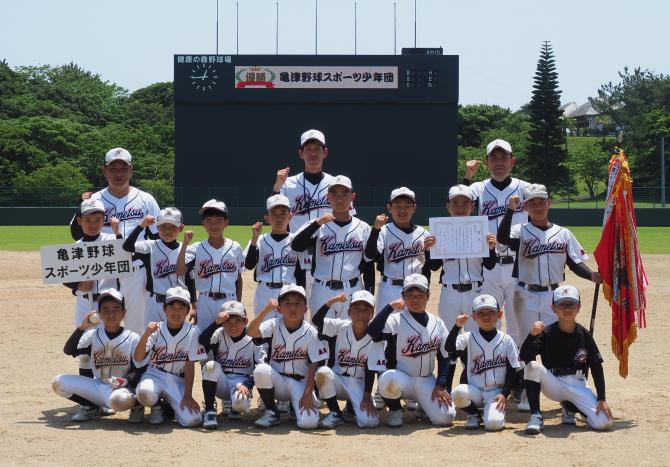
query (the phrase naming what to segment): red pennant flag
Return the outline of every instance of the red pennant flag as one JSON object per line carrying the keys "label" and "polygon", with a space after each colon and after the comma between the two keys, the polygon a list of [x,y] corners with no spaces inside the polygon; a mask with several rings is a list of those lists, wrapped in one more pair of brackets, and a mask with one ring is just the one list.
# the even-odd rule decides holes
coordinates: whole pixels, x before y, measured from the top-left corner
{"label": "red pennant flag", "polygon": [[648,281],[642,263],[638,247],[636,222],[632,194],[632,181],[626,155],[621,149],[618,154],[613,155],[610,161],[607,197],[601,238],[593,253],[603,280],[603,294],[610,304],[612,311],[612,349],[619,362],[619,374],[626,379],[628,372],[628,356],[629,348],[637,337],[637,329],[646,327],[645,309],[646,305],[645,291]]}

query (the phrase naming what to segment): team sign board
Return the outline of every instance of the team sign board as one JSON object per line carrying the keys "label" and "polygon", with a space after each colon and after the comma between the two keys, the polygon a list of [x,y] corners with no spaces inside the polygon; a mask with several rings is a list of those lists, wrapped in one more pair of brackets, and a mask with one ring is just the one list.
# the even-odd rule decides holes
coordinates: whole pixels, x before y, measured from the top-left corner
{"label": "team sign board", "polygon": [[255,88],[318,89],[338,88],[345,89],[398,89],[398,67],[351,67],[329,66],[253,66],[249,67],[237,66],[235,70],[235,88]]}
{"label": "team sign board", "polygon": [[77,282],[124,277],[132,274],[133,270],[131,253],[122,249],[124,239],[117,239],[108,241],[76,243],[70,244],[45,246],[41,248],[42,274],[44,284],[54,284],[70,282]]}

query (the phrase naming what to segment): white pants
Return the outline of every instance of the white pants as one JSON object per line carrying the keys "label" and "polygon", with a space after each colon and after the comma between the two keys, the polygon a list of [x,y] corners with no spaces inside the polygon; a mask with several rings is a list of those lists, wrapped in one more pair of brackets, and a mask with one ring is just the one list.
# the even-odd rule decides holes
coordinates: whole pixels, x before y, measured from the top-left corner
{"label": "white pants", "polygon": [[540,363],[536,361],[532,361],[526,366],[524,376],[526,380],[534,381],[540,384],[542,393],[548,398],[557,402],[569,401],[575,405],[581,412],[587,416],[587,421],[588,425],[597,430],[610,430],[613,426],[613,421],[609,419],[604,412],[596,414],[597,397],[588,385],[584,377],[575,375],[563,376],[557,377],[550,372]]}
{"label": "white pants", "polygon": [[402,293],[402,285],[393,285],[389,282],[385,282],[382,280],[380,280],[377,290],[376,294],[375,315],[391,302],[400,298]]}
{"label": "white pants", "polygon": [[237,296],[236,293],[228,292],[224,292],[228,295],[226,298],[218,299],[214,299],[203,293],[198,293],[197,310],[197,328],[201,333],[211,325],[216,319],[220,311],[221,305],[232,300],[237,300]]}
{"label": "white pants", "polygon": [[[438,315],[444,322],[449,332],[455,324],[457,316],[464,313],[471,317],[465,322],[464,331],[474,331],[479,327],[472,317],[472,305],[475,298],[482,293],[482,287],[478,287],[469,291],[461,292],[450,287],[440,284],[441,288],[440,298],[438,308]],[[499,320],[496,325],[500,328],[501,324]]]}
{"label": "white pants", "polygon": [[347,297],[347,301],[334,304],[327,313],[326,317],[333,318],[347,319],[350,300],[352,294],[356,291],[364,289],[360,277],[357,283],[354,287],[349,286],[348,281],[344,281],[344,289],[334,290],[325,285],[325,281],[320,283],[315,280],[312,286],[311,294],[309,297],[309,311],[313,314],[317,312],[328,300],[334,296],[344,293]]}
{"label": "white pants", "polygon": [[318,368],[315,377],[316,382],[319,392],[319,397],[325,400],[336,396],[338,400],[347,400],[351,402],[356,418],[356,422],[359,427],[364,428],[376,427],[379,423],[379,416],[372,417],[365,411],[360,408],[361,403],[364,395],[364,379],[358,378],[341,376],[328,367],[323,366]]}
{"label": "white pants", "polygon": [[319,417],[318,404],[314,395],[314,410],[309,412],[305,411],[301,413],[300,406],[300,401],[304,393],[306,382],[305,380],[299,381],[287,376],[281,374],[274,370],[269,364],[263,363],[257,365],[253,373],[256,386],[259,389],[274,389],[275,399],[282,401],[291,401],[296,417],[297,426],[304,429],[312,429],[318,427]]}
{"label": "white pants", "polygon": [[62,374],[55,377],[52,383],[52,387],[55,393],[63,397],[68,399],[74,395],[82,397],[99,406],[110,408],[118,412],[128,410],[135,405],[135,395],[126,388],[122,388],[114,389],[100,380],[78,375],[68,375]]}
{"label": "white pants", "polygon": [[202,367],[202,377],[203,381],[212,381],[217,383],[216,396],[223,400],[230,400],[232,410],[241,413],[245,413],[251,408],[251,400],[244,397],[239,397],[238,386],[247,379],[247,375],[229,374],[224,373],[219,363],[213,360],[213,367],[212,371],[207,371],[208,364]]}
{"label": "white pants", "polygon": [[144,325],[145,329],[149,322],[153,321],[158,322],[166,321],[166,317],[165,312],[163,306],[165,305],[156,301],[156,296],[151,296],[151,294],[147,296],[144,317],[145,321]]}
{"label": "white pants", "polygon": [[135,266],[134,272],[131,276],[120,278],[120,290],[123,294],[126,308],[126,314],[124,320],[126,328],[140,335],[146,330],[144,314],[146,302],[149,295],[146,289],[146,274],[145,269]]}
{"label": "white pants", "polygon": [[486,429],[492,431],[503,430],[505,423],[505,412],[501,412],[496,407],[495,398],[502,393],[502,389],[498,387],[483,390],[475,386],[467,384],[459,384],[453,391],[451,396],[455,406],[459,408],[466,408],[472,403],[478,408],[483,407],[483,422]]}
{"label": "white pants", "polygon": [[522,287],[517,285],[515,288],[515,307],[520,317],[522,343],[528,335],[533,326],[536,321],[543,321],[545,327],[557,321],[557,317],[551,308],[553,297],[553,291],[535,292],[529,291]]}
{"label": "white pants", "polygon": [[[269,287],[263,282],[258,282],[256,285],[253,304],[254,310],[254,317],[257,316],[269,301],[271,299],[277,300],[281,289],[274,289]],[[273,318],[279,317],[279,314],[275,309],[266,315],[264,321]]]}
{"label": "white pants", "polygon": [[173,374],[161,371],[150,366],[144,374],[136,389],[136,395],[137,401],[145,407],[152,407],[157,405],[160,397],[165,398],[174,411],[176,419],[180,425],[186,427],[199,425],[202,421],[200,412],[191,412],[188,408],[183,409],[179,406],[184,397],[185,387],[184,378]]}
{"label": "white pants", "polygon": [[389,399],[397,399],[401,398],[414,400],[418,402],[428,416],[433,425],[445,426],[452,424],[455,417],[455,406],[439,405],[438,401],[432,399],[432,392],[436,384],[436,379],[433,375],[422,377],[416,377],[410,376],[399,370],[388,370],[379,377],[379,391],[382,397]]}
{"label": "white pants", "polygon": [[484,282],[481,293],[494,296],[498,302],[500,308],[504,310],[504,314],[506,325],[505,332],[510,335],[519,348],[526,336],[521,332],[520,312],[515,308],[515,299],[516,279],[512,277],[513,264],[502,265],[498,263],[492,270],[483,269]]}

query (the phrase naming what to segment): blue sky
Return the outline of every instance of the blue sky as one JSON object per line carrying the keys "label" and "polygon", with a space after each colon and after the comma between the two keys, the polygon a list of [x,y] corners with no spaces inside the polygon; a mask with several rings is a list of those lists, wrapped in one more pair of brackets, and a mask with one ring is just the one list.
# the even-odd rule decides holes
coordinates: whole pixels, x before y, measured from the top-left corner
{"label": "blue sky", "polygon": [[[464,104],[480,103],[497,104],[515,110],[529,100],[534,73],[542,40],[551,40],[556,57],[563,102],[574,101],[580,104],[596,92],[601,83],[617,80],[617,71],[626,66],[647,68],[660,73],[670,73],[668,54],[667,21],[670,16],[670,2],[583,1],[569,0],[554,2],[524,0],[490,1],[417,0],[417,47],[443,46],[447,53],[460,55],[460,101]],[[215,52],[216,0],[114,0],[0,0],[0,54],[11,66],[67,63],[72,61],[132,91],[155,82],[172,80],[172,55],[176,53],[210,54]],[[318,0],[318,54],[354,54],[354,4],[357,4],[358,31],[357,50],[358,54],[394,54],[393,0]],[[244,54],[275,54],[276,0],[239,0],[239,53]],[[279,54],[311,54],[315,52],[315,0],[279,0]],[[234,54],[238,46],[235,16],[236,0],[220,0],[219,53]],[[397,50],[414,44],[414,0],[397,0]]]}

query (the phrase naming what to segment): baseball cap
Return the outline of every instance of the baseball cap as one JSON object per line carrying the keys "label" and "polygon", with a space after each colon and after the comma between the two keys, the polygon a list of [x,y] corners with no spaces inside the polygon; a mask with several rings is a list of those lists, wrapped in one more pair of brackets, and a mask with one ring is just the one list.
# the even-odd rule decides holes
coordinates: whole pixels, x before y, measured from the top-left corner
{"label": "baseball cap", "polygon": [[564,301],[572,301],[577,303],[581,303],[579,291],[575,287],[570,285],[561,286],[554,290],[553,295],[553,303],[557,305]]}
{"label": "baseball cap", "polygon": [[291,284],[287,284],[283,286],[282,287],[279,294],[278,298],[280,298],[289,293],[296,293],[301,295],[306,298],[306,295],[305,290],[303,287],[293,283]]}
{"label": "baseball cap", "polygon": [[375,305],[375,299],[374,295],[369,292],[365,290],[360,290],[353,293],[351,297],[350,303],[352,304],[356,302],[364,302],[374,307]]}
{"label": "baseball cap", "polygon": [[491,295],[485,294],[477,296],[473,301],[472,308],[473,314],[480,310],[487,308],[492,309],[499,310],[499,306],[496,298]]}
{"label": "baseball cap", "polygon": [[95,212],[100,212],[104,213],[105,209],[103,204],[101,200],[95,199],[89,199],[83,200],[79,208],[80,214],[83,215],[91,214]]}
{"label": "baseball cap", "polygon": [[120,303],[123,303],[124,298],[121,292],[118,290],[114,288],[109,288],[103,290],[99,292],[99,296],[97,301],[99,304],[101,300],[106,297],[111,297],[116,301]]}
{"label": "baseball cap", "polygon": [[232,300],[224,303],[220,307],[220,312],[225,312],[229,315],[234,315],[239,316],[243,318],[247,318],[245,306],[241,302]]}
{"label": "baseball cap", "polygon": [[511,145],[507,141],[500,139],[495,139],[487,145],[486,152],[487,156],[497,148],[502,148],[506,153],[512,154],[512,149]]}
{"label": "baseball cap", "polygon": [[539,184],[532,184],[523,189],[523,202],[527,201],[533,198],[539,198],[548,199],[549,195],[545,185]]}
{"label": "baseball cap", "polygon": [[161,210],[157,216],[156,225],[171,224],[180,227],[183,223],[183,217],[181,211],[176,208],[172,207],[168,207]]}
{"label": "baseball cap", "polygon": [[475,199],[474,195],[471,189],[467,186],[462,184],[457,185],[453,186],[449,189],[448,197],[449,201],[458,196],[465,196],[471,200]]}
{"label": "baseball cap", "polygon": [[208,209],[213,209],[221,212],[227,215],[228,214],[228,210],[226,205],[223,201],[219,201],[215,199],[211,199],[204,203],[202,207],[198,212],[201,214]]}
{"label": "baseball cap", "polygon": [[180,301],[186,304],[190,307],[190,302],[191,298],[188,290],[180,286],[178,286],[167,289],[166,294],[165,303],[167,304],[171,303],[175,301]]}
{"label": "baseball cap", "polygon": [[425,291],[429,291],[428,279],[422,274],[415,273],[404,278],[403,284],[403,291],[413,287],[417,287]]}
{"label": "baseball cap", "polygon": [[330,187],[339,186],[343,186],[349,189],[350,190],[352,190],[352,183],[350,178],[346,176],[342,175],[338,175],[331,178],[329,185],[329,190],[331,188]]}
{"label": "baseball cap", "polygon": [[106,153],[105,160],[105,165],[109,165],[112,162],[116,160],[121,160],[129,165],[132,165],[132,156],[126,149],[118,147],[120,148],[115,148],[110,150]]}
{"label": "baseball cap", "polygon": [[300,140],[300,147],[304,146],[308,142],[315,140],[319,142],[325,146],[326,144],[325,135],[320,131],[315,129],[311,129],[306,131],[301,135]]}
{"label": "baseball cap", "polygon": [[290,209],[290,204],[289,200],[286,196],[279,194],[271,196],[267,199],[266,204],[266,208],[268,212],[273,208],[277,206],[284,206]]}
{"label": "baseball cap", "polygon": [[415,201],[415,194],[413,191],[406,187],[399,187],[401,188],[394,189],[391,193],[390,197],[389,202],[390,203],[395,199],[401,196],[405,196],[408,197],[414,201]]}

